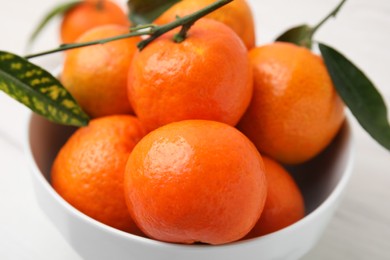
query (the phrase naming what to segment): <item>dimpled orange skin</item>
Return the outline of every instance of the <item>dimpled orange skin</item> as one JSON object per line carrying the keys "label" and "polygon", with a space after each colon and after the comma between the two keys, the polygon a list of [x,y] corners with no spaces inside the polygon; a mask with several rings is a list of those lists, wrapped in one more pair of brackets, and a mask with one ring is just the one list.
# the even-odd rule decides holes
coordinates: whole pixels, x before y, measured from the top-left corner
{"label": "dimpled orange skin", "polygon": [[132,116],[123,115],[121,116],[112,116],[91,120],[88,126],[78,129],[68,140],[58,154],[54,162],[51,172],[51,182],[55,190],[70,204],[85,214],[103,223],[115,228],[135,234],[142,234],[129,215],[125,201],[123,190],[124,169],[130,153],[137,142],[144,136],[145,132],[138,119]]}
{"label": "dimpled orange skin", "polygon": [[[234,30],[243,41],[247,48],[250,49],[255,46],[255,30],[254,21],[251,9],[247,2],[244,0],[236,0],[215,11],[205,17],[216,20],[225,24]],[[182,0],[163,13],[155,22],[157,24],[165,24],[175,20],[177,16],[182,17],[190,14],[215,2],[214,0]]]}
{"label": "dimpled orange skin", "polygon": [[189,119],[203,119],[219,121],[234,126],[239,120],[248,106],[252,95],[253,85],[252,71],[247,54],[247,50],[235,33],[224,24],[208,19],[201,19],[191,28],[186,39],[180,43],[173,42],[174,32],[169,32],[154,41],[141,51],[135,54],[129,73],[128,89],[129,99],[136,114],[143,123],[147,129],[151,130],[171,122]]}
{"label": "dimpled orange skin", "polygon": [[[139,36],[115,41],[99,45],[89,46],[68,51],[66,55],[61,81],[83,109],[88,114],[92,117],[98,117],[116,114],[129,114],[134,112],[127,97],[127,78],[128,72],[133,56],[137,49],[136,45],[140,40]],[[128,28],[123,26],[115,25],[104,25],[88,31],[79,38],[77,42],[86,42],[110,37],[128,33]]]}
{"label": "dimpled orange skin", "polygon": [[255,226],[245,238],[250,238],[257,237],[277,231],[290,225],[298,221],[304,217],[305,213],[305,209],[304,200],[300,190],[294,180],[286,170],[279,163],[272,159],[263,155],[263,159],[266,175],[268,185],[267,196],[263,212],[259,220]]}
{"label": "dimpled orange skin", "polygon": [[254,89],[252,101],[249,107],[238,126],[238,128],[252,140],[262,154],[265,154],[285,164],[297,164],[302,163],[316,156],[331,142],[340,128],[344,119],[344,105],[334,88],[332,82],[322,59],[305,48],[288,43],[274,43],[252,49],[248,54],[254,69]]}
{"label": "dimpled orange skin", "polygon": [[125,195],[130,213],[142,231],[152,238],[163,241],[190,244],[196,242],[201,242],[211,244],[223,244],[240,239],[249,232],[258,219],[263,209],[266,193],[266,181],[261,156],[251,142],[235,128],[219,122],[200,120],[187,120],[169,124],[150,133],[140,141],[134,149],[127,164],[125,174]]}
{"label": "dimpled orange skin", "polygon": [[124,26],[128,27],[130,24],[126,15],[122,9],[115,3],[111,1],[107,0],[102,1],[102,7],[98,7],[97,2],[100,0],[90,0],[88,1],[84,1],[69,10],[65,14],[61,23],[61,41],[64,43],[70,43],[75,42],[77,38],[87,31],[95,27],[108,24],[115,24]]}

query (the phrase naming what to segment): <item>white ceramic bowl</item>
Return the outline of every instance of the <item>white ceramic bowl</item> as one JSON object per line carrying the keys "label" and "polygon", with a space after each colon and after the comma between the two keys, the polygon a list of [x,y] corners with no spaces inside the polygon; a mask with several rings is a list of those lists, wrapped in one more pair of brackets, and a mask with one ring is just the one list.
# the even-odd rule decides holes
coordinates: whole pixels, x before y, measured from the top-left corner
{"label": "white ceramic bowl", "polygon": [[275,259],[289,260],[298,259],[308,252],[317,242],[336,209],[352,171],[353,155],[353,145],[350,124],[346,121],[334,142],[318,157],[304,165],[290,169],[303,192],[307,210],[307,215],[300,221],[280,231],[261,237],[220,246],[198,245],[183,245],[166,243],[126,233],[115,229],[96,221],[81,213],[66,202],[54,191],[49,182],[51,164],[58,150],[75,128],[62,126],[51,123],[36,115],[32,115],[27,130],[25,146],[34,181],[36,197],[41,208],[79,255],[85,259],[135,259],[149,260],[153,259],[168,260],[182,259],[191,260],[239,259],[243,260],[252,259],[261,260]]}

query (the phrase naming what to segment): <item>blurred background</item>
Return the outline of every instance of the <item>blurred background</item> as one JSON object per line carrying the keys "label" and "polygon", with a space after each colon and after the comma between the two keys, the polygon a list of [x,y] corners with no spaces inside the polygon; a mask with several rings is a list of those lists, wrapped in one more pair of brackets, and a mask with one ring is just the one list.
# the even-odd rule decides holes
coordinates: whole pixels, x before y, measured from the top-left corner
{"label": "blurred background", "polygon": [[[354,171],[343,200],[338,210],[318,244],[304,259],[328,260],[347,259],[390,259],[390,188],[390,153],[375,142],[364,132],[354,119],[352,119],[356,144]],[[66,243],[40,210],[35,200],[28,168],[24,159],[23,146],[29,110],[0,91],[0,259],[68,259],[76,260],[81,259]],[[337,18],[328,22],[317,34],[315,38],[334,47],[343,53],[367,74],[379,89],[388,105],[390,105],[390,78],[389,74],[390,58],[390,0],[349,0],[340,12]],[[336,0],[297,0],[293,1],[283,0],[249,0],[255,17],[258,45],[269,43],[289,27],[304,23],[314,25],[340,2]],[[50,9],[62,1],[44,0],[14,0],[10,1],[0,0],[0,30],[1,34],[0,49],[24,55],[28,37],[39,21]],[[50,49],[59,46],[58,33],[59,19],[47,27],[32,48],[33,52]],[[32,60],[48,69],[54,69],[60,62],[63,54],[55,54]],[[126,7],[126,1],[118,0],[122,6]]]}

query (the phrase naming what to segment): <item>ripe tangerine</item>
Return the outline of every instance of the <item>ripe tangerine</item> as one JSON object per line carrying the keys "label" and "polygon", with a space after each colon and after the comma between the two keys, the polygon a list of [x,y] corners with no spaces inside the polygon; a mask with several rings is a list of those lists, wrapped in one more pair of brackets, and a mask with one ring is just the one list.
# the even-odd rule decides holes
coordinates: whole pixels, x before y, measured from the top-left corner
{"label": "ripe tangerine", "polygon": [[131,154],[125,170],[125,196],[130,213],[141,230],[149,237],[163,241],[190,244],[196,242],[200,242],[212,244],[221,244],[238,240],[247,234],[258,220],[263,209],[267,187],[262,160],[260,155],[252,143],[234,127],[218,122],[203,120],[187,120],[166,125],[151,132],[138,143]]}
{"label": "ripe tangerine", "polygon": [[267,197],[262,215],[254,227],[245,238],[250,238],[257,237],[277,231],[290,225],[298,221],[304,217],[305,211],[304,199],[298,186],[289,173],[276,161],[268,157],[262,156],[265,168],[265,172],[268,184]]}
{"label": "ripe tangerine", "polygon": [[86,0],[81,2],[66,12],[61,23],[60,34],[61,32],[61,41],[64,43],[71,43],[75,42],[77,38],[87,31],[95,27],[108,24],[115,24],[129,27],[130,24],[126,15],[122,9],[115,3],[109,0]]}
{"label": "ripe tangerine", "polygon": [[152,42],[141,51],[136,53],[130,68],[128,81],[129,99],[136,114],[148,130],[152,130],[171,122],[189,119],[202,119],[219,121],[232,125],[236,124],[244,113],[251,99],[253,86],[252,69],[249,62],[246,49],[242,42],[234,32],[224,24],[204,18],[195,23],[189,31],[186,39],[182,42],[178,43],[173,40],[174,35],[177,31],[167,33]]}
{"label": "ripe tangerine", "polygon": [[91,120],[88,126],[79,129],[72,135],[61,149],[56,157],[51,170],[51,182],[54,189],[70,204],[85,214],[96,220],[115,228],[135,234],[141,233],[132,220],[127,209],[123,189],[124,170],[130,153],[137,142],[142,138],[145,133],[138,119],[132,116],[112,116]]}
{"label": "ripe tangerine", "polygon": [[[84,110],[88,114],[92,117],[98,117],[117,114],[132,114],[133,110],[127,97],[127,78],[128,72],[133,56],[137,49],[136,45],[140,41],[140,37],[134,37],[114,41],[103,44],[74,49],[66,52],[66,55],[61,80],[64,85]],[[128,28],[120,25],[104,25],[89,30],[80,37],[77,42],[85,42],[98,40],[128,33]]]}
{"label": "ripe tangerine", "polygon": [[338,132],[345,117],[344,112],[344,105],[336,91],[322,59],[307,49],[288,43],[278,42],[252,49],[249,53],[254,75],[254,89],[252,102],[237,127],[252,140],[260,152],[286,164],[297,164],[305,162],[320,153],[333,139]]}

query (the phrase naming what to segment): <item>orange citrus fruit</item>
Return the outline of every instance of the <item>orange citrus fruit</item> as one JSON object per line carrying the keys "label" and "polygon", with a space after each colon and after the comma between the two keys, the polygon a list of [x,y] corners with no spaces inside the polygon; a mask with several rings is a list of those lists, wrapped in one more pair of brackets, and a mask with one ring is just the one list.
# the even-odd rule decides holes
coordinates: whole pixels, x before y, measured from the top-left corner
{"label": "orange citrus fruit", "polygon": [[[255,46],[255,30],[254,21],[251,9],[246,0],[236,0],[211,13],[204,17],[216,20],[225,24],[234,30],[244,43],[248,49],[250,49]],[[174,21],[178,16],[181,17],[190,14],[215,2],[215,0],[182,0],[174,5],[160,16],[155,22],[157,24],[165,24]]]}
{"label": "orange citrus fruit", "polygon": [[321,57],[314,54],[307,49],[288,43],[274,43],[252,49],[249,54],[254,71],[254,91],[252,100],[249,107],[238,126],[254,143],[261,152],[283,163],[296,164],[304,162],[312,158],[322,151],[332,140],[339,130],[344,119],[344,105],[337,93]]}
{"label": "orange citrus fruit", "polygon": [[[63,71],[61,78],[63,84],[77,101],[82,108],[92,117],[97,117],[116,114],[125,114],[133,112],[127,96],[127,77],[132,58],[137,49],[136,45],[140,39],[139,37],[118,40],[103,44],[74,49],[67,52],[65,58]],[[86,42],[115,36],[128,33],[128,28],[123,26],[115,25],[105,25],[89,30],[78,39],[78,42]]]}
{"label": "orange citrus fruit", "polygon": [[128,27],[130,24],[126,15],[122,9],[115,3],[109,0],[91,0],[87,1],[84,1],[78,4],[65,13],[61,25],[61,41],[64,43],[72,43],[85,32],[95,27],[108,24],[115,24]]}
{"label": "orange citrus fruit", "polygon": [[152,238],[168,242],[187,243],[201,242],[211,244],[222,244],[240,239],[248,233],[257,221],[262,211],[266,195],[266,181],[261,157],[254,145],[240,132],[235,128],[219,122],[203,120],[186,120],[166,125],[151,132],[138,143],[131,154],[125,172],[125,196],[130,213],[139,227],[144,233]]}
{"label": "orange citrus fruit", "polygon": [[54,188],[66,201],[77,209],[94,219],[115,228],[137,234],[141,233],[132,220],[127,208],[124,195],[123,183],[125,166],[131,151],[136,144],[144,136],[144,131],[138,119],[132,116],[123,115],[119,116],[112,116],[91,120],[88,126],[78,129],[68,140],[58,153],[52,167],[51,176],[51,182]]}
{"label": "orange citrus fruit", "polygon": [[225,25],[219,22],[204,18],[195,23],[189,31],[186,39],[180,43],[176,43],[173,39],[175,32],[168,32],[148,45],[141,51],[136,53],[130,68],[128,85],[129,93],[129,98],[135,112],[147,129],[151,130],[168,123],[188,119],[202,119],[213,120],[235,125],[239,120],[248,106],[252,95],[253,82],[252,71],[247,54],[247,50],[235,33]]}
{"label": "orange citrus fruit", "polygon": [[305,213],[305,207],[303,197],[299,188],[292,177],[290,175],[278,162],[270,158],[263,156],[263,159],[268,186],[266,202],[261,216],[255,226],[245,238],[252,238],[268,234],[277,231],[290,225],[298,221],[304,217]]}

